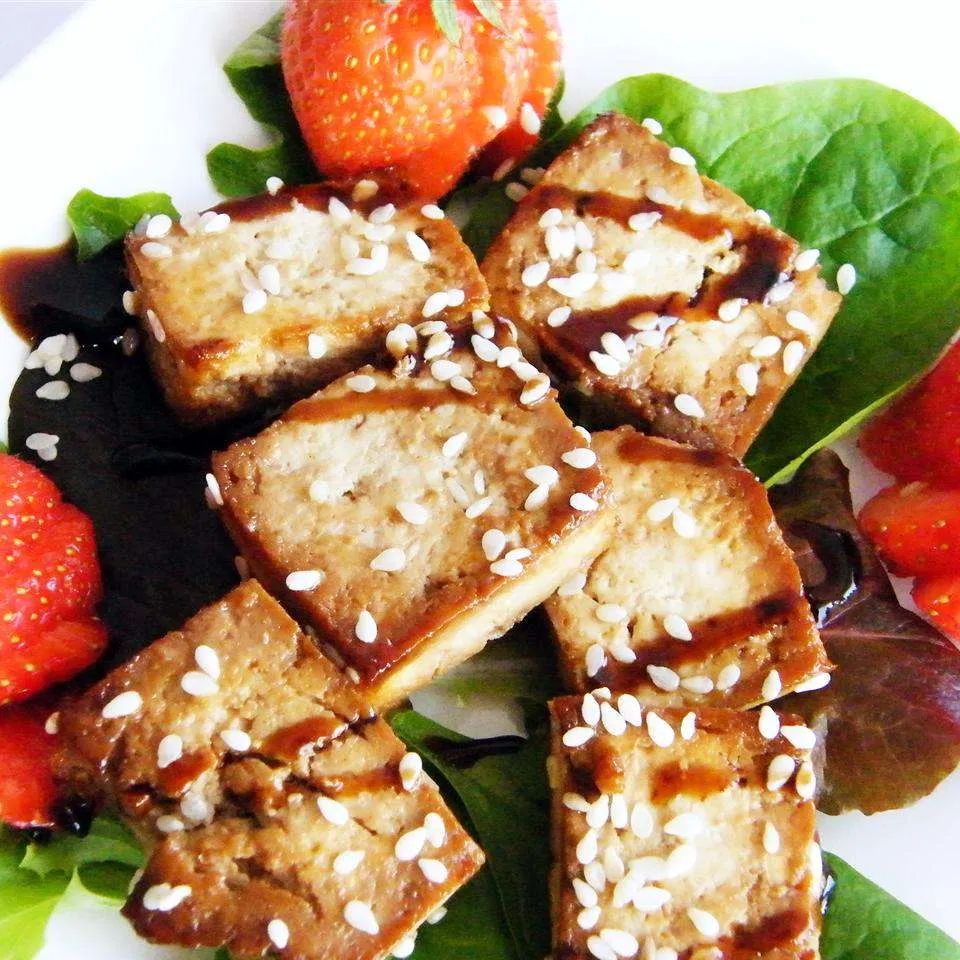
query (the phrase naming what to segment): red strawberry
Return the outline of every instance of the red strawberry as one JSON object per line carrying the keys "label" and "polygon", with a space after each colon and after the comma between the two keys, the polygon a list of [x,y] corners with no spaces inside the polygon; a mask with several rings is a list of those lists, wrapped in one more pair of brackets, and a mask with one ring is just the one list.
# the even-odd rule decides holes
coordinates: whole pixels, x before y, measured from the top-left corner
{"label": "red strawberry", "polygon": [[40,470],[14,457],[0,454],[0,489],[4,493],[0,518],[0,704],[24,699],[83,670],[97,659],[106,645],[106,630],[93,614],[103,591],[91,520],[74,506],[62,502],[58,489]]}
{"label": "red strawberry", "polygon": [[923,480],[945,486],[960,486],[960,342],[951,347],[934,369],[915,386],[900,397],[866,426],[860,438],[861,449],[876,466],[902,481]]}
{"label": "red strawberry", "polygon": [[45,724],[51,712],[50,707],[34,703],[10,705],[0,708],[0,769],[4,770],[0,782],[0,821],[19,828],[53,826],[57,794],[51,769],[51,761],[56,738],[45,731]]}
{"label": "red strawberry", "polygon": [[911,594],[919,609],[927,615],[942,633],[960,647],[960,575],[944,575],[933,577],[916,579]]}
{"label": "red strawberry", "polygon": [[372,0],[291,0],[285,12],[281,50],[284,78],[303,136],[321,172],[333,178],[387,170],[409,183],[425,198],[437,198],[454,186],[475,155],[502,129],[501,122],[518,117],[525,82],[541,84],[535,58],[527,46],[536,31],[534,19],[526,25],[527,0],[494,3],[505,30],[494,27],[471,0],[457,0],[453,7],[460,36],[457,44],[448,39],[434,18],[430,0],[402,0],[393,4]]}
{"label": "red strawberry", "polygon": [[894,573],[903,576],[922,576],[936,574],[960,573],[960,490],[941,490],[919,483],[913,483],[906,486],[894,486],[883,490],[865,505],[859,517],[861,527],[874,544],[879,554]]}

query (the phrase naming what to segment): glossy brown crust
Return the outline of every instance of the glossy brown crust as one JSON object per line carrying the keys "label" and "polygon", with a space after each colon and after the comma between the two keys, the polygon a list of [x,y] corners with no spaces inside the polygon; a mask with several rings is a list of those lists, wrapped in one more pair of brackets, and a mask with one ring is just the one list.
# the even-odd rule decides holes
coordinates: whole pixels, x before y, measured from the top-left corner
{"label": "glossy brown crust", "polygon": [[[412,791],[404,790],[397,769],[406,748],[358,697],[353,687],[255,581],[246,581],[217,604],[202,610],[180,630],[162,638],[61,711],[61,743],[56,772],[69,791],[118,808],[149,850],[148,863],[123,910],[141,935],[156,943],[228,948],[237,958],[257,958],[265,953],[300,960],[372,960],[386,955],[480,867],[484,857],[445,807],[433,783],[424,777]],[[449,872],[444,883],[430,884],[415,863],[400,863],[392,853],[397,837],[417,827],[431,811],[444,819],[445,843],[423,854],[441,860]],[[207,697],[189,697],[179,685],[184,672],[195,668],[194,651],[200,643],[217,650],[221,669],[218,692]],[[361,934],[344,922],[343,907],[352,898],[371,902],[381,927],[378,935]],[[190,895],[171,911],[146,909],[142,900],[147,890],[162,883],[190,886]],[[102,708],[123,690],[137,690],[144,700],[141,709],[128,718],[104,719]],[[160,738],[175,732],[183,738],[183,757],[161,771],[156,762]],[[333,826],[318,810],[317,798],[326,795],[347,806],[347,823]],[[179,805],[186,795],[203,798],[213,813],[192,827]],[[253,745],[245,754],[228,751],[219,732],[231,726],[248,732]],[[335,856],[350,848],[364,852],[363,863],[345,877],[331,869]],[[288,925],[291,943],[281,951],[271,944],[266,926],[277,917]],[[155,826],[160,815],[179,817],[189,829],[163,834]]]}
{"label": "glossy brown crust", "polygon": [[[742,457],[797,374],[785,375],[778,358],[764,363],[756,396],[748,398],[734,378],[737,365],[750,361],[749,345],[764,333],[805,341],[807,359],[825,332],[841,301],[820,280],[817,267],[797,273],[792,265],[799,246],[791,237],[759,220],[743,200],[724,187],[669,159],[667,145],[626,117],[612,114],[599,117],[555,160],[540,183],[521,201],[509,223],[488,251],[481,268],[490,286],[493,309],[515,319],[537,342],[544,357],[564,383],[579,394],[587,413],[600,425],[629,421],[645,430],[699,447],[720,448]],[[632,213],[658,213],[662,219],[649,235],[660,238],[662,257],[674,248],[681,259],[699,256],[706,268],[693,285],[680,290],[657,285],[663,264],[655,259],[641,282],[647,292],[598,307],[576,306],[568,322],[551,328],[545,319],[553,308],[571,303],[544,285],[531,290],[519,281],[523,266],[543,257],[541,214],[550,207],[605,228],[596,250],[603,269],[605,244],[628,245],[635,236],[626,224]],[[590,350],[601,350],[600,335],[608,330],[626,338],[638,332],[629,322],[647,314],[678,317],[681,322],[667,331],[663,347],[640,349],[617,377],[601,376],[589,358]],[[717,307],[735,297],[749,301],[750,324],[742,319],[744,347],[737,343],[730,327],[726,346],[717,346]],[[679,392],[695,395],[707,411],[704,419],[680,415],[672,403]],[[791,297],[776,306],[762,303],[765,293],[783,276],[796,284]],[[814,333],[800,335],[784,321],[788,310],[801,310],[813,320]],[[650,185],[667,191],[681,206],[650,201],[645,192]],[[573,273],[572,262],[552,268],[552,277]],[[737,261],[731,274],[722,263],[731,256]],[[733,239],[728,252],[724,234]]]}
{"label": "glossy brown crust", "polygon": [[[805,597],[799,571],[777,525],[762,483],[735,459],[718,451],[707,451],[644,435],[627,426],[594,435],[594,446],[610,476],[619,525],[608,546],[589,569],[584,591],[571,597],[552,596],[544,605],[561,650],[561,669],[569,687],[578,691],[600,686],[631,692],[654,702],[743,707],[763,702],[762,684],[772,669],[778,672],[784,693],[830,666]],[[627,644],[637,657],[631,664],[620,662],[611,656],[593,678],[586,676],[585,653],[590,643],[606,639],[589,632],[596,627],[595,603],[621,602],[628,610]],[[664,632],[649,633],[647,616],[653,616],[641,570],[656,570],[666,593],[676,593],[677,612],[688,622],[693,640],[679,641]],[[710,523],[693,541],[681,541],[667,523],[659,525],[649,522],[645,512],[655,501],[673,496],[680,491]],[[668,666],[683,676],[715,676],[730,662],[740,669],[740,679],[729,689],[696,694],[682,687],[672,693],[657,689],[647,673],[648,665]],[[716,595],[698,581],[702,575],[686,565],[713,553],[729,578]],[[741,606],[731,601],[733,588],[750,601]],[[671,563],[672,554],[687,549],[692,555]],[[617,599],[616,577],[623,586],[623,599]]]}
{"label": "glossy brown crust", "polygon": [[[552,394],[530,407],[517,402],[522,384],[511,371],[478,362],[471,379],[477,394],[467,395],[434,380],[424,368],[400,379],[373,368],[360,371],[375,378],[378,386],[368,393],[351,392],[341,381],[297,404],[259,436],[241,441],[214,457],[214,473],[224,494],[223,521],[253,570],[356,672],[372,697],[398,668],[429,654],[438,637],[455,635],[463,624],[504,602],[531,572],[549,568],[555,551],[579,531],[607,521],[607,512],[582,513],[569,506],[570,497],[578,491],[604,503],[607,483],[599,466],[577,471],[562,464],[560,454],[584,444]],[[303,507],[299,520],[317,534],[308,543],[297,537],[270,498],[271,473],[289,469],[291,482],[301,483],[302,470],[289,467],[291,449],[324,451],[329,437],[329,457],[350,461],[354,449],[370,449],[370,458],[383,458],[383,470],[407,464],[395,481],[379,471],[333,502]],[[494,504],[488,513],[468,522],[443,489],[420,488],[413,498],[430,497],[434,511],[450,510],[449,520],[433,520],[414,537],[409,526],[394,529],[400,481],[448,466],[438,449],[452,433],[469,433],[471,450]],[[510,547],[521,545],[533,553],[524,563],[526,576],[514,579],[493,573],[479,543],[483,532],[490,527],[502,527],[511,537]],[[423,537],[431,536],[430,558],[414,568],[387,575],[369,570],[369,559],[404,536],[411,536],[407,552],[423,551]],[[532,487],[522,470],[537,463],[556,466],[561,476],[544,507],[529,512],[522,507]],[[313,591],[291,592],[284,585],[289,572],[316,568],[326,573],[325,581]],[[378,624],[374,643],[359,643],[354,632],[359,611],[368,607]],[[377,532],[368,549],[338,540],[331,532],[338,528]],[[542,601],[565,576],[560,570],[518,616]],[[361,569],[341,572],[330,559],[336,549]],[[471,352],[459,349],[450,356],[467,366],[476,362]],[[304,454],[304,462],[313,470],[314,454]],[[565,561],[567,571],[583,558]],[[349,447],[338,446],[345,430]]]}
{"label": "glossy brown crust", "polygon": [[[202,425],[230,419],[270,404],[297,399],[380,355],[385,332],[400,322],[417,323],[427,294],[456,286],[465,292],[464,304],[447,310],[443,317],[453,324],[487,304],[487,289],[473,256],[450,221],[425,219],[402,185],[383,184],[375,196],[358,202],[351,199],[353,183],[324,183],[283,189],[277,193],[228,201],[211,209],[230,215],[232,227],[259,226],[283,233],[283,221],[300,209],[323,212],[333,196],[364,215],[391,201],[405,225],[391,240],[392,258],[410,260],[402,232],[411,228],[425,240],[434,255],[408,290],[379,289],[377,277],[365,278],[364,291],[353,290],[338,303],[334,294],[342,280],[340,256],[331,243],[308,260],[279,263],[296,295],[296,310],[274,297],[257,315],[245,315],[240,307],[244,291],[236,279],[239,266],[228,275],[197,266],[193,254],[212,244],[226,245],[224,234],[189,237],[178,223],[163,241],[175,247],[172,258],[159,261],[144,257],[140,251],[147,238],[129,234],[124,245],[128,272],[137,297],[144,340],[155,376],[169,405],[186,424]],[[249,248],[224,246],[224,256],[239,264],[263,257],[255,231],[246,242]],[[324,358],[310,358],[307,349],[309,333],[320,332],[331,344]],[[167,336],[159,343],[145,318],[147,309],[154,310]],[[297,243],[309,227],[293,226],[287,239]],[[225,303],[224,288],[230,284],[232,304]]]}
{"label": "glossy brown crust", "polygon": [[[551,887],[554,922],[554,958],[590,960],[587,938],[605,925],[629,930],[643,946],[648,937],[658,946],[672,947],[685,960],[817,960],[821,918],[819,909],[820,871],[810,869],[816,828],[814,802],[797,797],[793,779],[776,791],[766,790],[767,770],[774,757],[782,753],[801,763],[810,757],[780,736],[769,742],[758,733],[756,713],[709,708],[696,709],[696,732],[689,742],[678,735],[670,747],[655,746],[645,728],[630,727],[620,738],[601,732],[581,748],[571,749],[561,744],[564,732],[582,724],[580,696],[551,701],[554,872]],[[574,852],[586,829],[583,814],[568,810],[561,801],[565,793],[577,793],[592,803],[602,794],[623,793],[629,808],[637,801],[650,807],[657,825],[682,811],[693,810],[706,819],[705,832],[691,841],[699,853],[690,875],[656,882],[674,895],[662,909],[649,913],[611,907],[609,887],[600,894],[601,918],[594,930],[583,931],[576,919],[581,910],[570,880],[583,874]],[[601,829],[600,846],[611,843],[623,857],[665,856],[678,841],[669,839],[656,825],[650,839],[638,840],[628,829],[617,840],[609,824]],[[690,906],[709,910],[722,925],[716,941],[699,935],[685,913]],[[775,825],[781,841],[776,855],[765,852],[761,837],[765,822]],[[656,712],[676,731],[688,710],[656,707]],[[781,715],[782,724],[799,723],[797,716]]]}

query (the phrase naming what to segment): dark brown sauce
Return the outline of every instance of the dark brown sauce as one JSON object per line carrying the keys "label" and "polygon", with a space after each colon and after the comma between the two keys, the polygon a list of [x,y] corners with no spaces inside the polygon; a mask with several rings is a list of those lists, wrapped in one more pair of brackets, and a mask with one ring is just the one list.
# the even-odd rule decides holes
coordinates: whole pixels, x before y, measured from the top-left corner
{"label": "dark brown sauce", "polygon": [[651,799],[654,804],[661,805],[680,795],[688,796],[701,800],[726,789],[736,777],[732,771],[704,764],[691,764],[687,766],[679,762],[675,762],[661,766],[655,771],[651,791]]}
{"label": "dark brown sauce", "polygon": [[[729,953],[729,947],[725,951],[725,956],[730,956],[732,960],[739,960],[742,955],[744,960],[755,955],[761,955],[795,942],[807,928],[809,920],[808,914],[804,910],[792,909],[769,915],[752,927],[739,926],[734,928],[734,932],[729,945],[733,952]],[[727,945],[720,945],[723,950]]]}
{"label": "dark brown sauce", "polygon": [[624,435],[618,446],[618,454],[624,459],[635,464],[642,464],[650,461],[693,464],[705,467],[717,467],[730,465],[733,461],[728,455],[718,451],[691,448],[686,446],[652,438],[635,431]]}
{"label": "dark brown sauce", "polygon": [[333,738],[345,731],[349,727],[346,722],[337,717],[325,715],[311,717],[276,731],[265,740],[260,749],[261,754],[289,762],[295,761],[304,747],[315,744],[320,750]]}
{"label": "dark brown sauce", "polygon": [[163,793],[171,797],[180,797],[186,790],[201,774],[217,766],[217,757],[210,748],[182,755],[180,758],[158,772],[158,784]]}
{"label": "dark brown sauce", "polygon": [[400,789],[401,783],[397,764],[388,764],[383,766],[361,773],[332,778],[323,778],[318,781],[318,787],[325,792],[338,797],[350,797],[366,792],[374,792],[387,789]]}
{"label": "dark brown sauce", "polygon": [[485,757],[514,754],[520,750],[527,741],[521,736],[502,736],[459,742],[436,736],[428,737],[425,745],[447,763],[460,769],[466,769]]}
{"label": "dark brown sauce", "polygon": [[650,665],[677,666],[706,659],[711,655],[730,646],[759,631],[787,621],[796,607],[807,602],[801,594],[785,591],[764,599],[748,608],[708,618],[690,625],[694,640],[683,642],[665,635],[655,640],[645,643],[636,650],[637,658],[632,664],[608,662],[597,675],[596,682],[610,686],[614,689],[630,688],[651,683],[645,669]]}

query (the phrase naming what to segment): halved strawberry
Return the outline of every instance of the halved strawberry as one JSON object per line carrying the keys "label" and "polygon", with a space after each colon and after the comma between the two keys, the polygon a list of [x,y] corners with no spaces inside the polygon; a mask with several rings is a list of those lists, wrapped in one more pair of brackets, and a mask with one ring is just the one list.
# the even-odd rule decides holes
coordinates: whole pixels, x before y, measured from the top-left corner
{"label": "halved strawberry", "polygon": [[929,578],[920,578],[915,581],[911,594],[919,609],[927,615],[942,633],[960,647],[960,575],[943,575]]}
{"label": "halved strawberry", "polygon": [[45,725],[51,711],[51,707],[35,703],[10,705],[0,708],[0,768],[4,772],[0,779],[0,821],[18,828],[54,826],[57,794],[50,764],[57,737],[46,732]]}
{"label": "halved strawberry", "polygon": [[960,490],[941,490],[922,483],[912,483],[905,486],[895,485],[880,492],[865,505],[859,516],[860,525],[892,572],[902,576],[920,576],[948,573],[960,573]]}
{"label": "halved strawberry", "polygon": [[39,540],[40,533],[61,505],[61,495],[54,483],[35,467],[15,457],[0,455],[0,563],[11,563],[34,543]]}

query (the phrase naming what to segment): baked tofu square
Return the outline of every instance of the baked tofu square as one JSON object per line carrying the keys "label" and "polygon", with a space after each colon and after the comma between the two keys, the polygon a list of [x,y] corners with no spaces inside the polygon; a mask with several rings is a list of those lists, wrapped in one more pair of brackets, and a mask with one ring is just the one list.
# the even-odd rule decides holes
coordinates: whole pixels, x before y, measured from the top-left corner
{"label": "baked tofu square", "polygon": [[255,581],[248,581],[142,652],[61,713],[58,773],[72,789],[117,806],[148,848],[148,862],[122,910],[138,932],[152,942],[226,948],[237,958],[275,956],[305,960],[372,960],[408,950],[417,928],[483,864],[482,853],[449,813],[418,760],[356,695],[352,686]]}
{"label": "baked tofu square", "polygon": [[299,187],[227,203],[172,225],[167,217],[154,217],[126,240],[126,257],[134,292],[127,303],[140,314],[151,365],[169,406],[188,424],[208,424],[251,412],[271,403],[301,397],[373,358],[382,348],[384,334],[399,322],[417,323],[429,312],[452,322],[487,304],[486,288],[473,257],[456,230],[437,208],[407,201],[400,190],[361,180],[358,184],[324,184]]}
{"label": "baked tofu square", "polygon": [[825,333],[842,299],[820,280],[816,250],[805,250],[724,186],[698,174],[690,153],[670,146],[627,117],[611,114],[599,118],[549,167],[539,184],[521,201],[507,227],[489,249],[481,268],[490,286],[493,309],[515,320],[538,344],[543,355],[595,423],[632,422],[649,432],[742,457]]}
{"label": "baked tofu square", "polygon": [[710,708],[646,710],[629,694],[613,700],[599,693],[553,700],[550,768],[555,866],[550,880],[556,960],[615,960],[634,956],[646,960],[713,960],[723,956],[761,960],[817,960],[822,880],[821,852],[815,840],[814,775],[809,752],[815,735],[792,717],[780,717],[767,706],[759,713]]}
{"label": "baked tofu square", "polygon": [[762,485],[748,470],[724,453],[700,450],[623,428],[593,435],[593,447],[609,476],[619,526],[603,552],[548,600],[545,606],[559,645],[562,670],[570,689],[583,691],[597,685],[635,693],[647,702],[704,704],[740,708],[772,700],[795,689],[827,682],[829,665],[813,619],[794,558],[782,537]]}
{"label": "baked tofu square", "polygon": [[440,321],[391,335],[390,344],[399,358],[393,370],[368,366],[297,404],[258,436],[240,441],[213,459],[223,520],[254,573],[312,628],[376,706],[387,706],[474,654],[540,603],[604,546],[612,519],[603,475],[586,441],[562,412],[546,377],[520,357],[510,324],[477,314],[474,331],[449,332]]}

